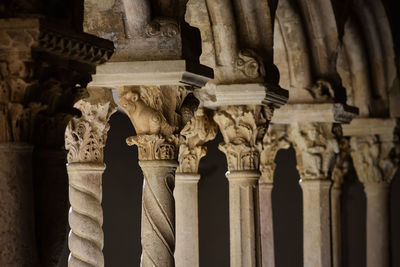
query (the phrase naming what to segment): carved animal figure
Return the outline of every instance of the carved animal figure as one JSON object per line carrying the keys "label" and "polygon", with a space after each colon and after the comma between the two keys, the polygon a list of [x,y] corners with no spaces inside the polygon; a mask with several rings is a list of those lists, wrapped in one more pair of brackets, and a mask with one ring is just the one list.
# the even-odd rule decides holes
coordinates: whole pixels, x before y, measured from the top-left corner
{"label": "carved animal figure", "polygon": [[141,134],[162,134],[165,136],[169,136],[173,134],[176,128],[168,124],[165,118],[160,111],[148,106],[140,97],[139,93],[128,91],[120,98],[120,103],[123,108],[128,115],[132,122],[138,135]]}

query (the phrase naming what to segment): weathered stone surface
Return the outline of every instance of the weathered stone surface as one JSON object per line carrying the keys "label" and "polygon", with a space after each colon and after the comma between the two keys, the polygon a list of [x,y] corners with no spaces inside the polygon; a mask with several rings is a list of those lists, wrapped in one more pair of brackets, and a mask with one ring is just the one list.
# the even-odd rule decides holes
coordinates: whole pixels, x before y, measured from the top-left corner
{"label": "weathered stone surface", "polygon": [[35,232],[35,218],[33,202],[34,201],[32,179],[32,146],[20,143],[0,143],[0,159],[1,157],[0,169],[0,266],[38,266],[39,262],[36,243]]}

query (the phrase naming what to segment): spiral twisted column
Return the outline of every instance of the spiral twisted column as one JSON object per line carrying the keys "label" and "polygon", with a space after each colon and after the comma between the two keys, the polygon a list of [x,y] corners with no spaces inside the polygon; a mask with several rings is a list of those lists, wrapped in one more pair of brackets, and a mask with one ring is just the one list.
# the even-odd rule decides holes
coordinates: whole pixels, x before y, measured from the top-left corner
{"label": "spiral twisted column", "polygon": [[175,209],[173,193],[174,185],[174,178],[177,162],[173,160],[144,160],[139,162],[144,174],[143,201],[142,202],[142,255],[141,266],[145,267],[150,266],[160,266],[171,267],[175,266],[174,260],[175,238]]}
{"label": "spiral twisted column", "polygon": [[103,220],[103,211],[101,206],[102,194],[102,175],[105,168],[105,164],[85,163],[70,163],[67,167],[69,178],[69,197],[71,206],[69,214],[69,222],[71,229],[69,236],[68,244],[71,252],[69,260],[68,266],[72,267],[79,266],[94,266],[99,267],[104,266],[104,257],[102,251],[104,243],[104,236],[102,228]]}
{"label": "spiral twisted column", "polygon": [[68,160],[67,168],[69,179],[69,199],[71,207],[69,214],[69,223],[71,229],[68,242],[70,253],[68,264],[69,267],[104,267],[104,257],[102,251],[104,243],[104,236],[102,228],[103,220],[103,211],[101,206],[102,196],[102,177],[105,167],[103,160],[103,149],[106,143],[107,133],[109,129],[108,121],[110,117],[116,110],[116,106],[112,98],[111,90],[103,88],[88,88],[90,97],[79,101],[73,106],[81,111],[82,115],[80,118],[73,118],[68,125],[65,134],[65,148],[69,150],[67,158]]}

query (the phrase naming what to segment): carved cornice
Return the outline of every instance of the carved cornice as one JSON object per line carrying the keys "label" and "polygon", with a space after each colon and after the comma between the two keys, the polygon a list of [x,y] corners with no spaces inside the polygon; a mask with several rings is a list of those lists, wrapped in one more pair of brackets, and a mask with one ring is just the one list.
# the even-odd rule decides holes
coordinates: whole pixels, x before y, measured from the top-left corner
{"label": "carved cornice", "polygon": [[365,186],[377,184],[390,184],[391,181],[399,166],[400,152],[400,146],[397,138],[393,140],[393,135],[386,136],[380,135],[367,135],[365,136],[357,136],[351,137],[350,146],[351,144],[351,155],[353,159],[354,166],[359,179]]}
{"label": "carved cornice", "polygon": [[184,138],[180,145],[179,152],[179,164],[177,172],[186,173],[197,173],[199,164],[201,158],[206,155],[207,149],[203,144],[210,140],[214,139],[217,133],[218,128],[212,118],[211,114],[200,107],[195,113],[191,120],[187,123],[181,131],[181,134]]}
{"label": "carved cornice", "polygon": [[226,154],[228,164],[228,168],[230,171],[241,170],[258,170],[259,166],[259,161],[260,151],[262,147],[262,141],[268,125],[267,117],[265,107],[259,106],[227,106],[229,107],[220,108],[213,117],[217,124],[218,124],[224,138],[224,143],[219,144],[219,149]]}
{"label": "carved cornice", "polygon": [[137,136],[127,138],[128,145],[137,145],[139,148],[139,160],[169,159],[177,159],[178,155],[178,134],[182,124],[182,117],[179,113],[187,93],[185,87],[181,86],[133,86],[119,89],[119,103],[121,107],[129,117],[136,131]]}
{"label": "carved cornice", "polygon": [[325,179],[329,178],[333,169],[336,160],[336,156],[339,151],[339,146],[337,141],[332,132],[332,124],[318,123],[298,123],[290,125],[288,132],[289,138],[293,144],[296,151],[297,166],[301,179],[305,180],[316,179]]}
{"label": "carved cornice", "polygon": [[109,125],[108,122],[110,117],[116,110],[116,106],[113,100],[111,91],[109,89],[97,88],[89,88],[90,97],[80,100],[73,106],[81,111],[82,116],[78,118],[73,118],[68,125],[65,132],[65,148],[69,150],[67,158],[69,163],[79,162],[84,163],[88,162],[93,163],[103,163],[103,149],[106,143],[107,133],[109,129]]}
{"label": "carved cornice", "polygon": [[[32,19],[1,19],[0,30],[2,32],[0,46],[0,57],[4,56],[4,44],[8,44],[17,42],[19,46],[12,47],[11,51],[31,49],[37,51],[55,55],[81,62],[95,65],[100,64],[108,60],[111,56],[114,50],[113,42],[84,33],[73,32],[65,27],[52,22],[41,19],[30,18]],[[28,52],[25,56],[31,58]],[[19,53],[20,57],[23,54]]]}
{"label": "carved cornice", "polygon": [[277,125],[270,125],[268,130],[264,137],[263,142],[263,148],[261,152],[260,159],[260,170],[261,174],[260,183],[273,183],[274,172],[276,167],[275,160],[276,153],[281,149],[285,149],[289,148],[290,144],[287,136],[286,129],[282,127],[277,127]]}

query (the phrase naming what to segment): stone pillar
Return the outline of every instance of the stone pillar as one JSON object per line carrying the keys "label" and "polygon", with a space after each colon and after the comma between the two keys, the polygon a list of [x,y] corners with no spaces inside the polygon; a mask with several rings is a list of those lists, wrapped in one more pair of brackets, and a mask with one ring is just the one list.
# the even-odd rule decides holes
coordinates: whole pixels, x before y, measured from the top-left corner
{"label": "stone pillar", "polygon": [[184,86],[127,86],[119,88],[119,99],[120,105],[129,117],[138,135],[127,138],[128,145],[137,145],[139,152],[139,162],[144,174],[144,180],[142,210],[142,251],[141,266],[145,267],[150,266],[175,267],[174,255],[175,247],[175,205],[173,195],[178,154],[179,137],[178,133],[183,121],[181,111],[187,92]]}
{"label": "stone pillar", "polygon": [[262,148],[262,139],[265,133],[270,116],[270,113],[266,111],[269,107],[257,106],[228,106],[226,107],[221,107],[214,116],[224,138],[224,143],[219,144],[219,149],[226,154],[228,166],[228,171],[226,175],[229,182],[230,246],[230,252],[231,256],[230,263],[232,267],[247,267],[258,266],[260,261],[259,255],[260,249],[258,235],[259,237],[259,225],[258,221],[259,217],[258,206],[258,181],[260,177],[259,166],[260,156],[260,152]]}
{"label": "stone pillar", "polygon": [[180,133],[184,138],[180,145],[179,154],[179,166],[176,173],[174,194],[176,209],[176,236],[175,265],[178,267],[184,267],[188,266],[199,267],[199,262],[198,210],[198,182],[200,178],[198,171],[199,162],[206,154],[207,149],[204,145],[204,143],[215,138],[217,131],[217,126],[214,122],[210,113],[203,108],[199,108],[195,113],[193,117],[185,126]]}
{"label": "stone pillar", "polygon": [[0,159],[1,157],[0,169],[0,266],[37,266],[39,262],[36,248],[34,214],[33,199],[34,201],[32,179],[32,146],[24,143],[0,143]]}
{"label": "stone pillar", "polygon": [[297,167],[301,178],[300,183],[303,194],[303,250],[304,266],[327,267],[331,266],[331,242],[330,219],[330,196],[329,196],[331,184],[330,177],[335,161],[336,155],[339,151],[339,147],[337,141],[332,133],[332,124],[318,123],[295,123],[290,126],[288,133],[296,151]]}
{"label": "stone pillar", "polygon": [[274,267],[275,265],[274,238],[272,210],[272,200],[271,195],[273,187],[273,178],[276,165],[274,161],[276,154],[280,149],[289,147],[289,143],[286,134],[286,129],[277,125],[270,125],[270,126],[263,140],[263,147],[260,159],[260,165],[261,177],[259,181],[259,195],[260,217],[261,250],[261,267]]}
{"label": "stone pillar", "polygon": [[350,149],[349,139],[345,138],[339,135],[339,144],[340,152],[337,158],[336,163],[332,172],[332,185],[330,194],[331,208],[331,215],[332,249],[332,261],[333,267],[339,267],[342,265],[341,240],[341,192],[342,192],[341,188],[344,176],[348,171],[348,167],[349,163]]}
{"label": "stone pillar", "polygon": [[398,142],[393,142],[393,135],[389,134],[387,135],[375,135],[355,136],[351,137],[351,154],[356,172],[360,181],[363,183],[366,196],[367,216],[367,239],[366,249],[367,261],[367,267],[379,266],[384,267],[390,267],[389,208],[389,193],[390,183],[398,168],[399,150]]}
{"label": "stone pillar", "polygon": [[102,195],[102,175],[105,168],[103,160],[103,149],[106,143],[107,133],[109,128],[108,121],[110,117],[116,110],[116,106],[112,98],[111,90],[100,88],[88,88],[90,95],[88,98],[79,101],[73,106],[81,111],[82,116],[78,118],[73,118],[68,125],[65,134],[65,147],[69,152],[67,157],[68,161],[67,168],[69,179],[69,197],[71,208],[69,214],[69,222],[71,229],[68,242],[70,253],[68,264],[69,267],[80,266],[89,266],[104,267],[104,257],[102,251],[104,243],[104,236],[102,228],[103,220],[103,213],[101,205]]}

